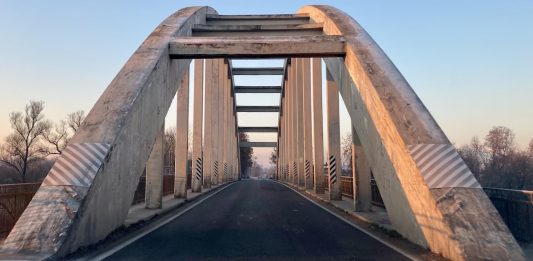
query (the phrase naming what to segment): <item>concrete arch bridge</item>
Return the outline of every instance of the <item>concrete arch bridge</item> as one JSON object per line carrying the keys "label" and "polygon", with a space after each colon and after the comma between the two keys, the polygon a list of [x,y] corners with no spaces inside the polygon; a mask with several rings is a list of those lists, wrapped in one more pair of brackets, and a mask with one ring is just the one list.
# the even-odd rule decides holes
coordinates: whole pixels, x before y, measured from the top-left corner
{"label": "concrete arch bridge", "polygon": [[[57,161],[2,246],[3,252],[36,254],[38,258],[61,257],[102,240],[125,222],[140,175],[146,170],[146,205],[150,208],[160,208],[162,191],[162,139],[165,117],[173,98],[177,94],[176,162],[175,197],[187,197],[186,181],[188,129],[192,127],[192,192],[199,192],[206,188],[239,180],[240,174],[239,151],[241,147],[276,147],[278,155],[275,180],[326,195],[332,201],[341,199],[340,175],[339,92],[345,102],[352,126],[355,176],[353,185],[357,209],[368,209],[370,173],[374,176],[394,229],[408,240],[452,260],[522,260],[522,252],[479,184],[422,102],[387,56],[355,20],[340,10],[329,6],[304,6],[294,15],[220,15],[211,7],[189,7],[179,10],[161,23],[138,48],[98,100],[63,154]],[[239,126],[237,112],[279,112],[278,125],[267,127]],[[277,106],[236,106],[236,93],[280,93],[280,100]],[[279,75],[283,79],[277,86],[237,86],[233,78],[239,75]],[[234,67],[234,59],[262,59],[267,58],[284,59],[283,67]],[[272,142],[240,142],[238,132],[277,132],[277,140]],[[188,126],[189,80],[193,83],[193,126]],[[325,63],[326,74],[322,76],[321,63]],[[325,161],[328,168],[326,176],[322,167]],[[194,68],[194,77],[190,78],[189,68]],[[323,76],[327,86],[322,86]]]}

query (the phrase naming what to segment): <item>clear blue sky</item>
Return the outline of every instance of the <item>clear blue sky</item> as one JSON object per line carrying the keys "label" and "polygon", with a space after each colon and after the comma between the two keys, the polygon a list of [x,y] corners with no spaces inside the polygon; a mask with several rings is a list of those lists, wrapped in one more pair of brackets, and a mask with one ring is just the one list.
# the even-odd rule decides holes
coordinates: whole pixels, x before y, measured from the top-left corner
{"label": "clear blue sky", "polygon": [[468,142],[473,135],[484,136],[493,125],[504,125],[515,131],[518,143],[522,148],[533,136],[533,57],[533,1],[525,0],[498,1],[494,0],[464,1],[279,1],[19,1],[4,1],[0,5],[0,139],[9,134],[8,113],[22,108],[30,99],[46,101],[46,117],[55,121],[64,117],[67,113],[81,109],[88,111],[125,62],[144,39],[164,18],[182,7],[194,5],[210,5],[223,14],[292,13],[303,5],[317,3],[333,5],[343,10],[356,19],[370,34],[398,67],[452,141],[459,144]]}

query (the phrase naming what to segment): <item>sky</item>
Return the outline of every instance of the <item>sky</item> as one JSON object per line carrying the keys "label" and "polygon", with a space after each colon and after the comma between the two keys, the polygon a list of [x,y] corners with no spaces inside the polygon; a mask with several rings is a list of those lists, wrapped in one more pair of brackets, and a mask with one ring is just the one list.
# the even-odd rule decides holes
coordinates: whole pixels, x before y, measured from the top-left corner
{"label": "sky", "polygon": [[[459,145],[466,143],[474,136],[484,137],[492,126],[507,126],[515,132],[517,145],[523,149],[533,136],[533,29],[533,1],[526,0],[418,1],[353,1],[210,1],[32,1],[0,0],[0,140],[11,132],[8,120],[9,112],[22,110],[30,100],[45,100],[45,116],[52,121],[63,119],[67,113],[79,110],[89,111],[104,90],[127,60],[155,27],[170,14],[186,6],[207,5],[214,7],[220,14],[258,14],[293,13],[306,4],[328,4],[339,8],[357,20],[380,46],[402,73],[452,142]],[[254,121],[267,122],[276,117],[239,116],[244,125],[245,117],[252,126]],[[349,133],[349,124],[345,110],[341,108],[341,133]],[[251,97],[238,97],[237,102],[256,104],[264,100]],[[261,162],[266,163],[268,150],[256,150]]]}

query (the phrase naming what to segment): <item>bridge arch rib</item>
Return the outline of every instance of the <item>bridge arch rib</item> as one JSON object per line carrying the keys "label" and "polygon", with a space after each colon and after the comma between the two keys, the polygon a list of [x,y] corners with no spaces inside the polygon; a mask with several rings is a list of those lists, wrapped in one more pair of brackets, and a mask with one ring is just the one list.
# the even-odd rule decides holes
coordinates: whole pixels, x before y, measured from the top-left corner
{"label": "bridge arch rib", "polygon": [[[428,168],[427,162],[436,162],[444,151],[447,157],[455,159],[457,153],[431,115],[403,77],[386,55],[357,22],[340,10],[327,6],[305,6],[297,12],[308,17],[315,24],[300,26],[306,30],[297,32],[303,35],[291,36],[293,28],[281,33],[286,38],[309,44],[313,48],[304,50],[297,48],[281,55],[274,50],[284,50],[287,39],[267,38],[284,26],[270,25],[262,44],[273,46],[267,56],[313,57],[326,43],[329,50],[323,58],[330,76],[339,90],[347,107],[356,136],[374,174],[394,228],[408,239],[454,260],[463,260],[487,258],[521,260],[521,251],[505,225],[475,179],[460,159],[453,161],[454,166],[444,166],[444,158],[438,168]],[[194,25],[206,24],[206,16],[218,14],[211,7],[189,7],[180,10],[161,23],[142,44],[124,66],[99,99],[70,143],[93,162],[92,171],[77,176],[54,165],[41,187],[3,245],[3,251],[36,253],[43,257],[61,257],[80,248],[97,242],[122,225],[127,215],[139,177],[149,156],[173,97],[193,58],[247,57],[255,55],[257,43],[237,38],[248,25],[232,28],[233,44],[248,44],[245,55],[230,45],[204,44],[195,41],[209,40],[205,35],[223,35],[219,29],[210,32],[206,26],[197,26],[198,38],[180,38],[192,36]],[[430,174],[439,177],[439,182],[430,181]],[[62,155],[57,161],[68,160],[69,155]],[[290,82],[284,67],[284,82]]]}
{"label": "bridge arch rib", "polygon": [[92,108],[82,125],[71,140],[69,144],[82,144],[106,147],[99,153],[105,153],[97,166],[98,170],[82,184],[66,177],[51,179],[53,168],[20,218],[4,243],[2,251],[33,253],[41,257],[54,256],[63,256],[76,250],[80,247],[95,243],[105,238],[109,233],[123,224],[132,201],[134,192],[157,135],[160,131],[166,115],[184,73],[188,71],[191,59],[173,60],[169,58],[168,42],[175,36],[191,36],[191,29],[194,24],[205,23],[207,14],[217,14],[215,10],[209,7],[188,7],[175,12],[160,24],[147,38],[129,59]]}
{"label": "bridge arch rib", "polygon": [[[328,6],[305,6],[297,12],[301,14],[308,14],[314,23],[323,23],[325,35],[342,35],[346,42],[346,58],[324,58],[327,68],[337,85],[349,112],[356,137],[353,138],[359,141],[372,169],[393,226],[402,235],[412,241],[429,248],[433,251],[453,260],[473,260],[489,258],[505,260],[519,260],[523,258],[519,247],[494,207],[464,162],[459,158],[452,145],[426,108],[401,74],[387,56],[359,24],[351,17],[338,9]],[[444,149],[449,153],[455,153],[458,159],[448,164],[457,164],[464,171],[451,180],[445,177],[445,182],[436,183],[427,178],[431,175],[450,175],[455,173],[432,169],[428,169],[420,157],[431,157],[438,159],[437,149]],[[486,249],[499,249],[493,252]],[[418,153],[424,149],[426,153]]]}

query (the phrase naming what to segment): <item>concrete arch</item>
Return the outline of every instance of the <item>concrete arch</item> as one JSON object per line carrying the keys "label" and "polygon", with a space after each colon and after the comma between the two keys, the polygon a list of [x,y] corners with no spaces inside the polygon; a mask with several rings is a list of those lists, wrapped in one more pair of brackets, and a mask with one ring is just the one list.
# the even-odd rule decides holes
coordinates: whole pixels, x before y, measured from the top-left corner
{"label": "concrete arch", "polygon": [[[14,253],[34,253],[38,259],[56,255],[60,257],[105,238],[109,233],[123,224],[129,209],[137,183],[150,152],[184,72],[188,70],[190,59],[170,60],[168,52],[168,43],[173,36],[190,36],[192,24],[205,23],[207,14],[217,14],[215,10],[209,7],[189,7],[177,11],[162,22],[147,38],[129,59],[95,104],[82,125],[69,143],[81,146],[80,153],[87,157],[95,171],[84,177],[81,169],[76,177],[69,177],[69,173],[58,168],[56,163],[4,243],[2,251]],[[69,157],[64,154],[57,161]],[[91,152],[95,153],[96,157],[91,157]]]}
{"label": "concrete arch", "polygon": [[[340,10],[329,6],[305,6],[297,12],[301,14],[308,14],[313,21],[324,25],[324,35],[342,35],[346,41],[345,49],[346,53],[345,58],[324,58],[328,69],[333,77],[345,102],[357,135],[355,140],[359,140],[371,166],[393,226],[406,238],[423,246],[427,246],[433,251],[453,260],[478,260],[485,259],[508,260],[522,260],[521,250],[496,210],[462,160],[456,163],[466,169],[463,179],[470,179],[468,183],[460,183],[435,184],[425,177],[428,171],[426,165],[421,164],[416,149],[425,149],[430,152],[438,148],[453,154],[455,150],[434,119],[404,78],[387,56],[355,20]],[[435,152],[430,157],[439,154]]]}

